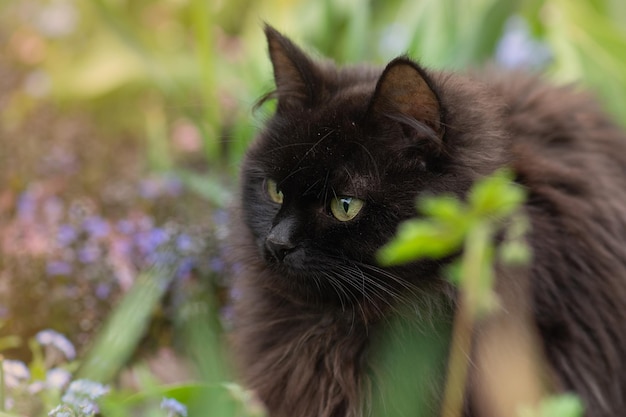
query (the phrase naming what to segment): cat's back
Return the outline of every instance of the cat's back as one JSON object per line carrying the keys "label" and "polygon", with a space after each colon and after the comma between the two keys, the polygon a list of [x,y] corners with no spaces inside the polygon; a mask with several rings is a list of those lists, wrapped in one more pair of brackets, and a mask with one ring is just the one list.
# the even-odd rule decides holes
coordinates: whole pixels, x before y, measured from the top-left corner
{"label": "cat's back", "polygon": [[487,83],[504,103],[503,124],[507,134],[510,162],[519,182],[526,187],[528,194],[527,210],[532,224],[530,239],[534,254],[531,277],[533,292],[533,310],[548,358],[560,374],[559,381],[566,388],[584,394],[590,416],[614,416],[620,407],[626,406],[626,333],[623,329],[626,319],[626,135],[590,95],[573,86],[553,87],[535,77],[519,74],[493,74]]}
{"label": "cat's back", "polygon": [[[579,205],[582,210],[584,205],[607,207],[614,216],[619,217],[619,223],[626,223],[626,135],[623,128],[617,125],[591,94],[574,85],[555,86],[535,76],[521,73],[488,72],[486,82],[503,103],[503,127],[507,133],[510,162],[523,184],[529,186],[531,193],[550,188],[554,203],[565,205]],[[622,237],[626,242],[626,228]]]}
{"label": "cat's back", "polygon": [[511,138],[512,151],[515,159],[527,158],[526,152],[532,152],[535,159],[550,161],[573,168],[588,169],[598,162],[607,169],[607,164],[616,170],[613,174],[626,173],[626,151],[626,135],[622,127],[618,126],[589,92],[574,84],[560,86],[556,86],[537,76],[518,72],[507,72],[492,70],[483,75],[485,84],[502,100],[504,125]]}

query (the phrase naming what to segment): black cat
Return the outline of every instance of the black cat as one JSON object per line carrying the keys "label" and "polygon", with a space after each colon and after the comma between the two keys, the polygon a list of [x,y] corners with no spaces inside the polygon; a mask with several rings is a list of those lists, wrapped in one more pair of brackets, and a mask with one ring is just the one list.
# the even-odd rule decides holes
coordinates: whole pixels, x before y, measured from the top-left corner
{"label": "black cat", "polygon": [[277,111],[249,149],[242,166],[241,215],[233,233],[235,253],[243,268],[235,283],[242,293],[236,302],[235,345],[243,377],[275,417],[352,416],[369,415],[370,366],[375,360],[369,347],[399,305],[414,304],[414,309],[438,316],[434,322],[452,322],[455,292],[441,275],[442,262],[424,261],[397,268],[381,268],[374,260],[378,249],[393,237],[399,223],[415,215],[415,199],[421,194],[453,193],[463,198],[474,181],[505,165],[513,168],[517,182],[527,189],[528,199],[525,209],[532,223],[529,239],[534,255],[532,265],[524,269],[499,268],[496,287],[503,306],[490,322],[504,333],[490,333],[489,320],[475,332],[473,357],[464,404],[464,415],[494,415],[484,403],[488,382],[489,356],[477,358],[483,333],[485,341],[514,333],[523,341],[535,334],[549,370],[545,378],[556,391],[573,391],[581,397],[588,417],[621,416],[626,410],[626,137],[589,97],[570,87],[552,88],[533,76],[489,70],[468,74],[429,71],[404,56],[391,61],[384,69],[362,66],[338,68],[330,62],[315,62],[270,26],[265,28],[277,89],[264,99],[277,99]]}

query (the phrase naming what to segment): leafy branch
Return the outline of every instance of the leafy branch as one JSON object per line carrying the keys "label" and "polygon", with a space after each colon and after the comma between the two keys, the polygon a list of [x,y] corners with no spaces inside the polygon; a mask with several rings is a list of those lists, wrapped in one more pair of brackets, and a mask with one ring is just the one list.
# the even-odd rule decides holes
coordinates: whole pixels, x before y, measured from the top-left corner
{"label": "leafy branch", "polygon": [[[524,237],[529,228],[529,224],[521,209],[526,197],[525,189],[513,182],[513,175],[510,171],[502,170],[477,182],[471,189],[465,203],[452,196],[430,196],[419,199],[418,210],[422,216],[408,221],[400,225],[396,238],[379,251],[379,261],[384,265],[395,265],[424,258],[439,259],[460,253],[460,258],[452,262],[447,269],[448,278],[458,287],[458,297],[448,367],[448,372],[442,408],[442,417],[461,417],[469,363],[467,352],[471,351],[472,334],[478,319],[498,307],[498,301],[493,289],[495,277],[494,266],[496,262],[507,265],[528,263],[532,257]],[[572,417],[583,415],[579,400],[568,396],[545,399],[551,404],[568,403],[557,416]],[[543,416],[544,404],[537,410],[527,409],[525,415]],[[496,246],[496,236],[503,236],[503,241]]]}

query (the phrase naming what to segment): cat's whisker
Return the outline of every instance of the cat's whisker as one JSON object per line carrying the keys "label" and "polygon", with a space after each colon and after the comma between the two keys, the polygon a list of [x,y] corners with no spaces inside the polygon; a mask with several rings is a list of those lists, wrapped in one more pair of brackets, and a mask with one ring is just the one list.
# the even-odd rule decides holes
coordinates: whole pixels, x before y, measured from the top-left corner
{"label": "cat's whisker", "polygon": [[[337,274],[341,282],[346,284],[353,288],[358,292],[368,301],[368,305],[374,308],[377,312],[379,316],[382,316],[382,312],[372,296],[371,292],[363,290],[363,292],[356,281],[350,278],[354,277],[353,273],[354,271],[350,269],[338,268],[339,271],[343,271],[346,275]],[[355,303],[361,310],[363,317],[364,321],[367,322],[367,316],[365,312],[364,306],[355,298]],[[378,298],[383,301],[385,301],[383,298],[376,294],[372,294]]]}
{"label": "cat's whisker", "polygon": [[341,305],[342,311],[345,311],[346,307],[343,296],[345,296],[348,302],[350,297],[349,294],[335,278],[331,273],[327,272],[321,272],[327,278],[327,282],[330,284],[337,294],[339,298]]}

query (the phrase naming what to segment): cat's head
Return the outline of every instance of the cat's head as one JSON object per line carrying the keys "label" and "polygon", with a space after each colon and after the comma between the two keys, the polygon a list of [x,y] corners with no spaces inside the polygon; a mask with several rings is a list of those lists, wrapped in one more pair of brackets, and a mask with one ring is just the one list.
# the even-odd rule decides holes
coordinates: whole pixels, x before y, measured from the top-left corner
{"label": "cat's head", "polygon": [[[270,27],[265,28],[277,88],[269,96],[277,100],[277,110],[250,148],[244,161],[242,172],[242,205],[244,222],[254,240],[256,255],[267,272],[263,284],[280,292],[309,299],[334,299],[343,303],[362,298],[386,297],[397,292],[425,272],[415,266],[411,269],[384,270],[375,261],[376,251],[393,236],[399,222],[415,215],[415,199],[421,193],[449,192],[463,194],[480,169],[461,160],[460,153],[447,142],[456,134],[460,143],[475,140],[455,132],[448,120],[457,117],[458,110],[447,108],[443,76],[431,74],[405,56],[395,59],[384,68],[349,67],[339,68],[328,62],[315,62],[289,40]],[[477,115],[472,123],[490,125]],[[493,127],[479,135],[495,135]]]}

